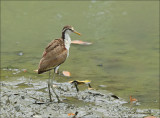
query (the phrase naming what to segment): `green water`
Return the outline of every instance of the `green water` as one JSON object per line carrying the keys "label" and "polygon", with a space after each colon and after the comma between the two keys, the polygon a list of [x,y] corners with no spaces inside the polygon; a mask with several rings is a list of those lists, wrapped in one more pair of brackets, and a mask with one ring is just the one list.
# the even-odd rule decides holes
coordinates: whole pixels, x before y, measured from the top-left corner
{"label": "green water", "polygon": [[[89,46],[72,45],[70,49],[70,55],[66,62],[60,67],[60,70],[67,70],[71,72],[71,78],[61,78],[56,81],[63,82],[73,80],[91,80],[93,88],[108,90],[128,101],[131,94],[141,102],[140,108],[158,108],[159,100],[159,56],[159,1],[91,1],[18,1],[2,1],[1,4],[1,68],[12,68],[27,69],[26,73],[21,72],[21,73],[14,75],[9,71],[2,70],[2,80],[10,81],[11,79],[23,76],[32,78],[36,81],[42,80],[46,81],[48,74],[38,75],[33,72],[37,67],[43,51],[47,44],[53,39],[60,37],[63,26],[68,24],[73,26],[78,32],[82,33],[81,37],[74,34],[71,35],[72,40],[81,40],[91,42],[94,44]],[[106,88],[100,88],[99,85],[106,85]],[[23,52],[22,56],[17,55],[19,52]],[[101,64],[103,66],[96,66]]]}

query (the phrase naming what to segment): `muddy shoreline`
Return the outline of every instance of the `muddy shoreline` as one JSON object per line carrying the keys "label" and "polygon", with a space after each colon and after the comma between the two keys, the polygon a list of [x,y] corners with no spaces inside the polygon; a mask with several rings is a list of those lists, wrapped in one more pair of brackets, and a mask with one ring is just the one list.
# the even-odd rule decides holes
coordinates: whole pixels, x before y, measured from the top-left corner
{"label": "muddy shoreline", "polygon": [[[73,115],[69,115],[69,113],[73,113],[74,115],[77,111],[77,116],[75,117],[83,117],[81,118],[89,117],[87,118],[94,117],[108,117],[106,118],[118,117],[125,118],[123,117],[136,118],[142,118],[146,116],[150,116],[152,115],[158,117],[160,114],[158,108],[157,110],[153,109],[138,109],[131,107],[127,107],[123,104],[126,104],[127,102],[120,98],[116,98],[112,93],[108,92],[104,94],[103,91],[95,90],[81,90],[77,93],[75,86],[69,83],[60,83],[54,82],[54,86],[57,94],[59,95],[62,102],[58,103],[56,98],[53,93],[52,99],[53,97],[53,102],[49,102],[48,92],[47,88],[47,84],[45,81],[41,81],[37,83],[32,81],[28,81],[28,78],[19,78],[19,81],[11,82],[2,81],[1,84],[1,110],[0,114],[2,118],[11,117],[73,117]],[[24,86],[24,88],[20,87],[18,86]]]}

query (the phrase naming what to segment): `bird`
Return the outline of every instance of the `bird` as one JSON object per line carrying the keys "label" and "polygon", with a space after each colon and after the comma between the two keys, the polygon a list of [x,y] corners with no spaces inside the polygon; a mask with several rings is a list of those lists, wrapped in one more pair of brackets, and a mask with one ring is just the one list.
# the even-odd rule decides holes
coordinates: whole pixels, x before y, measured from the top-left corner
{"label": "bird", "polygon": [[[53,80],[55,76],[55,73],[57,73],[60,66],[60,65],[64,63],[69,55],[69,51],[71,42],[70,34],[73,33],[80,35],[81,35],[80,33],[73,29],[75,28],[71,27],[73,26],[67,25],[65,26],[64,26],[62,30],[62,34],[61,38],[56,39],[51,41],[45,49],[42,55],[42,57],[39,63],[38,70],[38,74],[41,74],[45,72],[49,71],[49,73],[48,87],[50,102],[52,102],[51,93],[50,87],[51,87],[53,91],[57,98],[58,102],[60,102],[59,98],[55,91],[54,90],[53,85],[52,87]],[[51,70],[54,69],[54,72],[53,79],[50,79],[50,70]]]}

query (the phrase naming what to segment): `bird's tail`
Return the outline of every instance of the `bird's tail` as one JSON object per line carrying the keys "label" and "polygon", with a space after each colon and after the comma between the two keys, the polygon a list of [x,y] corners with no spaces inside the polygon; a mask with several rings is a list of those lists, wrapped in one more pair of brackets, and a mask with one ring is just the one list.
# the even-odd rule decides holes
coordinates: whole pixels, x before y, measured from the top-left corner
{"label": "bird's tail", "polygon": [[52,70],[54,68],[49,68],[51,69],[43,70],[38,69],[37,72],[39,74],[41,74],[48,71]]}

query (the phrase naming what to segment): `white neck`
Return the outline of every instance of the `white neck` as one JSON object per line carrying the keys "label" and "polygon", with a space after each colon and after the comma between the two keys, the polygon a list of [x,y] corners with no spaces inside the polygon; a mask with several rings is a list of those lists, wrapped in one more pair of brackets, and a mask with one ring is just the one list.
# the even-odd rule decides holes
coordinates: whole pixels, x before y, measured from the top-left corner
{"label": "white neck", "polygon": [[69,33],[66,32],[65,35],[64,44],[65,42],[65,48],[69,51],[70,46],[71,42],[71,39]]}

